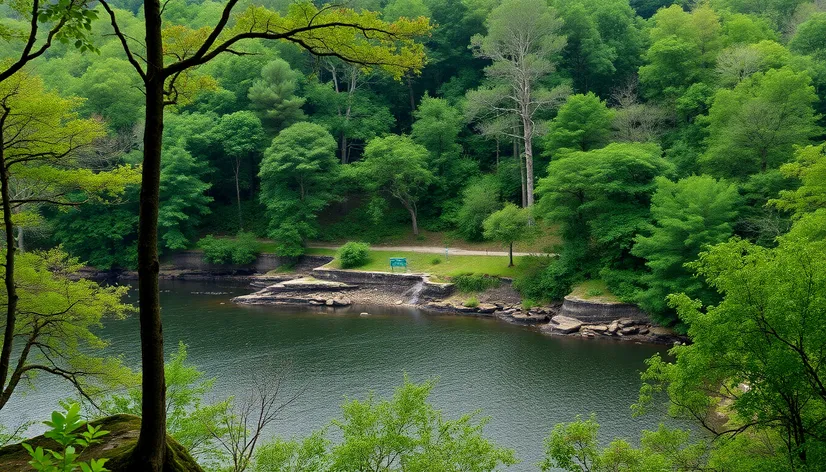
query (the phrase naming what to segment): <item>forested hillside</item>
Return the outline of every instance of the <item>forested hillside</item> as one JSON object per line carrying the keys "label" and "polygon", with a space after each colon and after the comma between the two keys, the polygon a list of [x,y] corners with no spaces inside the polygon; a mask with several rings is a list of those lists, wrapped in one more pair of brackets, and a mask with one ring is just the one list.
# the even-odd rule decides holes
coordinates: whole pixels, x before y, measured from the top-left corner
{"label": "forested hillside", "polygon": [[[534,261],[529,276],[517,286],[532,299],[559,299],[577,280],[603,278],[614,293],[669,321],[674,316],[663,300],[677,290],[714,302],[713,292],[692,278],[683,264],[694,259],[705,245],[723,242],[733,235],[770,247],[813,197],[805,182],[818,167],[826,91],[826,12],[820,4],[799,1],[757,2],[719,0],[681,5],[651,2],[552,0],[464,0],[349,1],[354,8],[380,12],[384,19],[428,17],[435,26],[425,41],[427,64],[420,72],[397,77],[330,57],[317,57],[289,43],[253,41],[198,68],[178,85],[176,105],[166,110],[161,177],[160,244],[163,253],[195,247],[204,235],[233,236],[243,233],[274,240],[279,255],[301,256],[308,241],[381,240],[426,229],[471,241],[485,238],[483,220],[509,202],[527,208],[540,231],[558,234],[563,244],[543,249],[561,254],[557,260]],[[91,21],[89,45],[56,42],[20,79],[31,101],[65,100],[61,119],[88,118],[100,131],[81,164],[93,172],[116,169],[127,181],[123,190],[90,196],[83,188],[63,197],[80,205],[54,207],[31,202],[33,218],[17,227],[20,247],[50,247],[56,244],[97,268],[134,268],[136,260],[138,182],[127,174],[142,161],[143,89],[108,21]],[[167,39],[185,51],[188,32],[213,25],[221,15],[221,2],[170,2],[163,11]],[[141,38],[142,2],[112,1],[125,38]],[[22,22],[11,7],[3,5],[3,27],[13,32]],[[14,41],[3,43],[2,57],[13,58],[18,53]],[[285,13],[291,2],[273,0],[264,6]]]}

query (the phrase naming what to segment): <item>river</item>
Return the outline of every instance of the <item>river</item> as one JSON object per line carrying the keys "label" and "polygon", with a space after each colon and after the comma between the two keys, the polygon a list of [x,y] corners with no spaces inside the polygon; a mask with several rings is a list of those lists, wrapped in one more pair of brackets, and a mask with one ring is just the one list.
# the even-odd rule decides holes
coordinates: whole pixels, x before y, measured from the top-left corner
{"label": "river", "polygon": [[[602,427],[599,435],[604,442],[616,436],[637,439],[641,430],[655,428],[661,418],[650,416],[633,419],[629,407],[637,398],[642,361],[665,348],[650,345],[546,336],[526,328],[488,319],[430,314],[407,308],[361,308],[324,312],[296,308],[235,306],[228,301],[234,296],[251,292],[249,287],[197,282],[162,282],[162,301],[166,349],[173,352],[180,340],[188,345],[189,361],[215,379],[215,398],[243,394],[255,377],[272,378],[288,363],[287,380],[290,389],[305,389],[299,400],[286,410],[270,434],[303,436],[339,416],[339,404],[346,398],[363,398],[369,390],[381,396],[389,395],[407,373],[413,381],[439,378],[431,400],[448,418],[479,409],[491,419],[484,432],[499,444],[515,449],[522,463],[508,470],[521,471],[535,470],[543,454],[543,439],[558,422],[572,421],[577,414],[596,414]],[[43,377],[37,391],[17,396],[0,414],[0,424],[13,425],[23,420],[42,420],[68,392],[63,385]],[[111,341],[111,350],[123,356],[127,363],[136,367],[139,360],[138,322],[136,318],[106,323],[102,335]],[[359,316],[365,309],[371,316]]]}

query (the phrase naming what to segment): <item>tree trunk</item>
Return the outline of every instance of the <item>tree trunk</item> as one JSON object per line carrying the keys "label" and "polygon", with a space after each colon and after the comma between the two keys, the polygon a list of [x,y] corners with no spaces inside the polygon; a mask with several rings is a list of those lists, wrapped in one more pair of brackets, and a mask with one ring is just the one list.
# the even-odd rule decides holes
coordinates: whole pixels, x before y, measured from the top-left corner
{"label": "tree trunk", "polygon": [[235,162],[234,172],[235,180],[236,194],[238,214],[239,227],[239,231],[244,231],[243,224],[242,210],[240,198],[240,182],[239,184],[240,176],[240,169],[241,163],[240,158],[237,158]]}
{"label": "tree trunk", "polygon": [[511,242],[509,246],[509,267],[513,267],[514,266],[513,257],[513,242]]}
{"label": "tree trunk", "polygon": [[415,206],[405,202],[404,205],[408,210],[411,217],[412,226],[414,235],[417,236],[419,235],[419,230],[417,220],[417,212]]}
{"label": "tree trunk", "polygon": [[532,146],[533,124],[529,116],[523,119],[523,135],[524,147],[525,171],[526,183],[525,187],[526,197],[526,203],[525,207],[532,207],[534,203],[534,180],[533,159]]}
{"label": "tree trunk", "polygon": [[411,108],[411,113],[415,113],[416,109],[416,104],[414,92],[412,83],[412,79],[410,74],[408,74],[406,78],[407,79],[407,83]]}
{"label": "tree trunk", "polygon": [[513,145],[514,159],[517,159],[519,163],[520,174],[521,184],[521,191],[522,207],[527,207],[527,185],[524,162],[522,156],[519,151],[519,146],[518,141],[514,138]]}
{"label": "tree trunk", "polygon": [[158,221],[160,174],[164,103],[164,84],[161,7],[158,0],[146,0],[144,4],[147,55],[145,84],[146,100],[144,142],[144,154],[140,198],[138,248],[139,316],[140,324],[142,371],[142,419],[139,437],[132,455],[130,471],[161,472],[166,453],[166,413],[162,323],[160,310],[158,278],[159,269],[158,252]]}
{"label": "tree trunk", "polygon": [[[12,216],[8,169],[2,144],[2,134],[0,134],[0,194],[2,196],[3,223],[5,234],[5,243],[6,247],[4,283],[7,296],[6,319],[2,350],[0,354],[0,392],[5,388],[8,377],[16,324],[16,313],[18,301],[14,274],[15,266],[15,251],[14,231]],[[0,131],[4,124],[8,109],[0,121]]]}
{"label": "tree trunk", "polygon": [[339,143],[340,149],[340,159],[342,164],[347,164],[349,159],[348,158],[348,141],[343,131],[340,135]]}

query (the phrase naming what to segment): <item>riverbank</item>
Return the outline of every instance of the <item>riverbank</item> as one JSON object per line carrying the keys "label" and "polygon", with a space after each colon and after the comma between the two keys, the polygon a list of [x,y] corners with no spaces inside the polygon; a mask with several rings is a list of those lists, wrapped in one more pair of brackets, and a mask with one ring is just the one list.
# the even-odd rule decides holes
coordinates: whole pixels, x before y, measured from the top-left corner
{"label": "riverbank", "polygon": [[544,306],[531,306],[523,304],[519,295],[510,285],[510,280],[504,279],[498,287],[476,293],[458,293],[453,284],[433,281],[428,274],[417,274],[337,269],[322,265],[306,274],[254,277],[250,281],[252,287],[259,290],[232,299],[233,303],[244,305],[289,305],[340,308],[354,306],[371,307],[394,306],[407,306],[430,312],[463,316],[491,317],[508,323],[526,326],[551,336],[566,336],[588,338],[600,338],[669,345],[684,339],[671,330],[653,325],[645,314],[632,305],[601,300],[590,301],[568,296],[562,303]]}
{"label": "riverbank", "polygon": [[[411,307],[433,313],[493,318],[508,323],[524,326],[550,336],[558,336],[606,339],[669,345],[675,342],[684,342],[685,338],[669,329],[652,324],[646,315],[634,306],[620,302],[612,297],[591,297],[575,291],[562,302],[544,306],[524,304],[519,294],[511,287],[511,278],[499,276],[501,283],[496,287],[473,293],[459,293],[442,270],[436,275],[425,272],[388,272],[377,270],[340,270],[331,255],[316,254],[304,256],[297,261],[286,261],[271,254],[262,254],[255,263],[245,266],[217,265],[204,262],[201,252],[187,251],[172,256],[165,261],[160,272],[160,278],[168,280],[201,281],[229,281],[240,284],[249,284],[252,293],[233,298],[234,303],[245,305],[271,305],[339,308],[357,306],[370,308],[389,307]],[[134,271],[114,274],[90,272],[85,276],[118,281],[133,281],[138,276]],[[480,266],[487,267],[496,256],[454,256],[473,260]]]}

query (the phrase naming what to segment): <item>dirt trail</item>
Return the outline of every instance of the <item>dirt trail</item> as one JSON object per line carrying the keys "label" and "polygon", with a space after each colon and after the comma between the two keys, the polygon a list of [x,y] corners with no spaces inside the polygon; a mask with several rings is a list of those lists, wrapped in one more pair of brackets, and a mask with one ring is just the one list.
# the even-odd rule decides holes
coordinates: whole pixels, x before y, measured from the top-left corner
{"label": "dirt trail", "polygon": [[[446,249],[444,247],[424,246],[371,246],[371,250],[391,252],[412,252],[421,253],[444,254]],[[456,248],[448,248],[449,255],[487,256],[508,256],[508,251],[473,250]],[[338,250],[340,246],[330,245],[321,245],[311,244],[307,246],[311,248]],[[528,256],[536,253],[520,252],[514,252],[513,256]]]}

